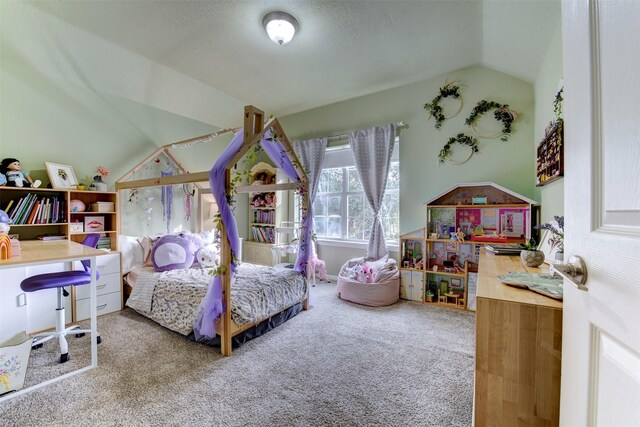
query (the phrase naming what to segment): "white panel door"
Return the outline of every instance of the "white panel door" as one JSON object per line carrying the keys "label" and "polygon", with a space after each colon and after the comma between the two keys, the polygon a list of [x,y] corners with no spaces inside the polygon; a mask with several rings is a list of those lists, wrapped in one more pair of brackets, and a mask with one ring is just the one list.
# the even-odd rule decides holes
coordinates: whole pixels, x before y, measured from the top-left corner
{"label": "white panel door", "polygon": [[565,256],[577,255],[585,259],[588,275],[586,291],[577,289],[568,279],[564,280],[564,306],[561,405],[561,426],[640,426],[640,242],[640,46],[640,0],[564,0],[562,7],[565,97],[564,109],[565,125]]}

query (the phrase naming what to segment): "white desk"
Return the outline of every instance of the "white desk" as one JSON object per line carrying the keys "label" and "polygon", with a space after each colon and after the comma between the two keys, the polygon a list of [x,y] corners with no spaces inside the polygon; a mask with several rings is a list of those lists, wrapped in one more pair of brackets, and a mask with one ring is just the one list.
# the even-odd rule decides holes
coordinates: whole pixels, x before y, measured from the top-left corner
{"label": "white desk", "polygon": [[89,260],[91,273],[90,294],[91,316],[90,315],[91,329],[91,365],[29,387],[8,394],[0,398],[0,402],[7,400],[51,383],[80,373],[96,367],[98,363],[97,356],[97,312],[96,305],[97,301],[96,280],[96,257],[109,254],[104,251],[97,250],[69,240],[60,240],[56,241],[21,241],[21,255],[6,259],[0,260],[0,269],[23,267],[41,264]]}

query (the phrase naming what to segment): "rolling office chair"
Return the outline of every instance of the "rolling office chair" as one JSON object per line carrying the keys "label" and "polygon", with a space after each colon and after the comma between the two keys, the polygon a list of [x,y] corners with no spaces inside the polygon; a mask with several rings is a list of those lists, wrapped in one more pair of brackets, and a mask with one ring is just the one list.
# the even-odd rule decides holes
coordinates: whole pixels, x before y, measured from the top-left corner
{"label": "rolling office chair", "polygon": [[[82,337],[87,333],[91,333],[91,329],[85,330],[81,329],[76,325],[65,328],[65,310],[63,298],[70,294],[63,287],[70,286],[75,286],[91,284],[90,262],[83,259],[82,263],[84,270],[77,270],[43,274],[30,277],[21,282],[21,289],[25,292],[33,292],[46,289],[57,288],[57,295],[56,324],[55,331],[51,332],[40,333],[33,335],[34,341],[31,348],[39,348],[46,342],[57,337],[59,341],[61,355],[59,360],[60,364],[69,361],[68,346],[65,336],[70,333],[74,333],[78,337]],[[83,242],[83,245],[96,248],[100,235],[97,233],[93,233],[86,236]],[[102,342],[99,333],[97,337],[97,343]],[[98,271],[96,271],[96,281],[99,276]]]}

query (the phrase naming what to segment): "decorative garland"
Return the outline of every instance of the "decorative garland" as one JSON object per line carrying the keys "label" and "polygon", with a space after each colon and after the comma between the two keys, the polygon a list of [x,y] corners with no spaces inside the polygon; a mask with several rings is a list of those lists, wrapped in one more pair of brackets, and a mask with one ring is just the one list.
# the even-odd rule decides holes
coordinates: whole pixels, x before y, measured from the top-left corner
{"label": "decorative garland", "polygon": [[[462,133],[460,133],[455,137],[450,138],[444,146],[440,151],[438,156],[440,160],[438,161],[441,163],[448,161],[455,164],[461,164],[465,162],[475,153],[479,151],[478,140],[474,137],[469,136]],[[468,158],[462,161],[457,162],[450,160],[452,154],[451,147],[455,143],[469,146],[471,150],[471,153]]]}
{"label": "decorative garland", "polygon": [[[464,122],[471,127],[474,132],[479,136],[487,138],[495,138],[502,135],[500,140],[507,142],[511,131],[512,122],[516,119],[517,115],[515,111],[509,109],[509,105],[505,104],[502,104],[492,101],[481,100],[474,108],[469,116]],[[491,110],[495,110],[494,115],[495,119],[503,123],[503,128],[498,134],[490,136],[485,136],[478,133],[474,126],[480,116]]]}
{"label": "decorative garland", "polygon": [[455,82],[446,82],[444,86],[439,89],[439,93],[431,102],[424,105],[424,109],[428,111],[430,116],[428,117],[434,117],[435,121],[435,128],[439,130],[446,118],[444,114],[443,109],[439,104],[442,99],[448,97],[452,97],[455,99],[461,99],[460,108],[452,117],[458,114],[462,108],[462,100],[461,95],[459,92],[460,88]]}

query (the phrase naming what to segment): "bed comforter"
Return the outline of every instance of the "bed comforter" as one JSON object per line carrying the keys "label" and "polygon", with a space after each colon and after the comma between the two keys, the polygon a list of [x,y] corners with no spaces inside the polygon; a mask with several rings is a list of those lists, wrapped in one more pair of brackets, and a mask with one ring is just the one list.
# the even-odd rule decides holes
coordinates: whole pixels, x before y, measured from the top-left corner
{"label": "bed comforter", "polygon": [[[126,305],[165,327],[185,335],[191,334],[193,327],[193,322],[198,312],[200,305],[212,280],[211,269],[206,268],[175,269],[161,273],[145,269],[136,272],[136,281],[130,284],[133,289]],[[287,269],[278,269],[244,263],[238,266],[231,288],[231,318],[239,326],[254,323],[267,318],[303,300],[307,286],[306,279],[297,272]]]}

